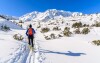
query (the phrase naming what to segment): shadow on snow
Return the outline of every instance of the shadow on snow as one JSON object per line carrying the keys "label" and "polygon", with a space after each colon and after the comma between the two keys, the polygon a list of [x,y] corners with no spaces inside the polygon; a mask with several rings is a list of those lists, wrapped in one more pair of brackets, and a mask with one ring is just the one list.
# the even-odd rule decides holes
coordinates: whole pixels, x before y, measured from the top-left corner
{"label": "shadow on snow", "polygon": [[59,54],[71,56],[76,56],[87,55],[84,53],[76,53],[69,51],[66,52],[68,53],[62,52],[58,52],[47,50],[45,50],[41,49],[40,52],[46,53],[50,53]]}

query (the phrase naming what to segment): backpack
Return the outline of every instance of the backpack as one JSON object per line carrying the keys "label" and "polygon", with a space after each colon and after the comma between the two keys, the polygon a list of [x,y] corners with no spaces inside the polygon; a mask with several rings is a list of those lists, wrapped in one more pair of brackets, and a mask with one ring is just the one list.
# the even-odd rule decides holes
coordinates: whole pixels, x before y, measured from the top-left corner
{"label": "backpack", "polygon": [[30,28],[28,30],[28,35],[33,35],[33,30],[34,29]]}

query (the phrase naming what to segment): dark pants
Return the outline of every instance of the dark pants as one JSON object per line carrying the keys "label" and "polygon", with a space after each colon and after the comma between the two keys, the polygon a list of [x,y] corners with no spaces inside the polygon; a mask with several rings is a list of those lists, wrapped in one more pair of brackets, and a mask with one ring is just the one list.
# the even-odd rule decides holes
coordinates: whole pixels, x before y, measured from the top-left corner
{"label": "dark pants", "polygon": [[31,44],[33,48],[34,47],[33,42],[34,36],[33,35],[29,35],[28,37],[29,43],[30,46]]}

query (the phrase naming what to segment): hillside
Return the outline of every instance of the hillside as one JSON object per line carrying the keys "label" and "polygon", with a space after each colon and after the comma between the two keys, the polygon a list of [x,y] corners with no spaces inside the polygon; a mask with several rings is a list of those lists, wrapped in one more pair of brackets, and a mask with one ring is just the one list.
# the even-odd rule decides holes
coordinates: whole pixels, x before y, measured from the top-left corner
{"label": "hillside", "polygon": [[12,29],[23,29],[21,27],[11,21],[9,21],[5,19],[0,18],[0,29],[1,27],[1,26],[5,26],[5,25],[11,28]]}
{"label": "hillside", "polygon": [[[10,31],[6,31],[0,30],[0,47],[1,45],[0,52],[1,50],[0,59],[0,63],[100,63],[99,59],[100,57],[100,19],[100,13],[96,14],[83,14],[79,12],[72,12],[60,10],[52,9],[50,9],[44,12],[37,12],[37,11],[24,15],[21,17],[19,17],[19,20],[9,20],[9,21],[3,18],[0,18],[0,27],[2,27],[2,25],[7,25],[11,29]],[[35,43],[34,51],[30,50],[28,43],[27,37],[25,34],[29,24],[32,24],[33,28],[35,29],[36,33],[34,36],[34,45]],[[17,34],[18,35],[17,38],[13,36]],[[21,40],[17,39],[19,38],[24,38]],[[21,23],[22,27],[19,26]],[[20,22],[21,21],[23,22]]]}

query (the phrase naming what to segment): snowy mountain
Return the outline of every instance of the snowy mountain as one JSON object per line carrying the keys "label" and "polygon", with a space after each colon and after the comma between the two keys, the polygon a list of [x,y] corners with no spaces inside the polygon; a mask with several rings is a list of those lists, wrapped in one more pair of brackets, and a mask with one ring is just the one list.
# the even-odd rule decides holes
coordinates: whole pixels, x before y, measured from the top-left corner
{"label": "snowy mountain", "polygon": [[1,18],[9,20],[18,20],[18,17],[5,15],[0,15],[0,19]]}
{"label": "snowy mountain", "polygon": [[78,16],[83,14],[78,12],[73,12],[60,10],[53,9],[49,9],[49,10],[44,11],[46,12],[41,12],[35,11],[31,13],[26,14],[20,17],[19,19],[25,21],[46,21],[50,19],[54,19],[52,18],[59,16],[65,17],[74,16]]}

